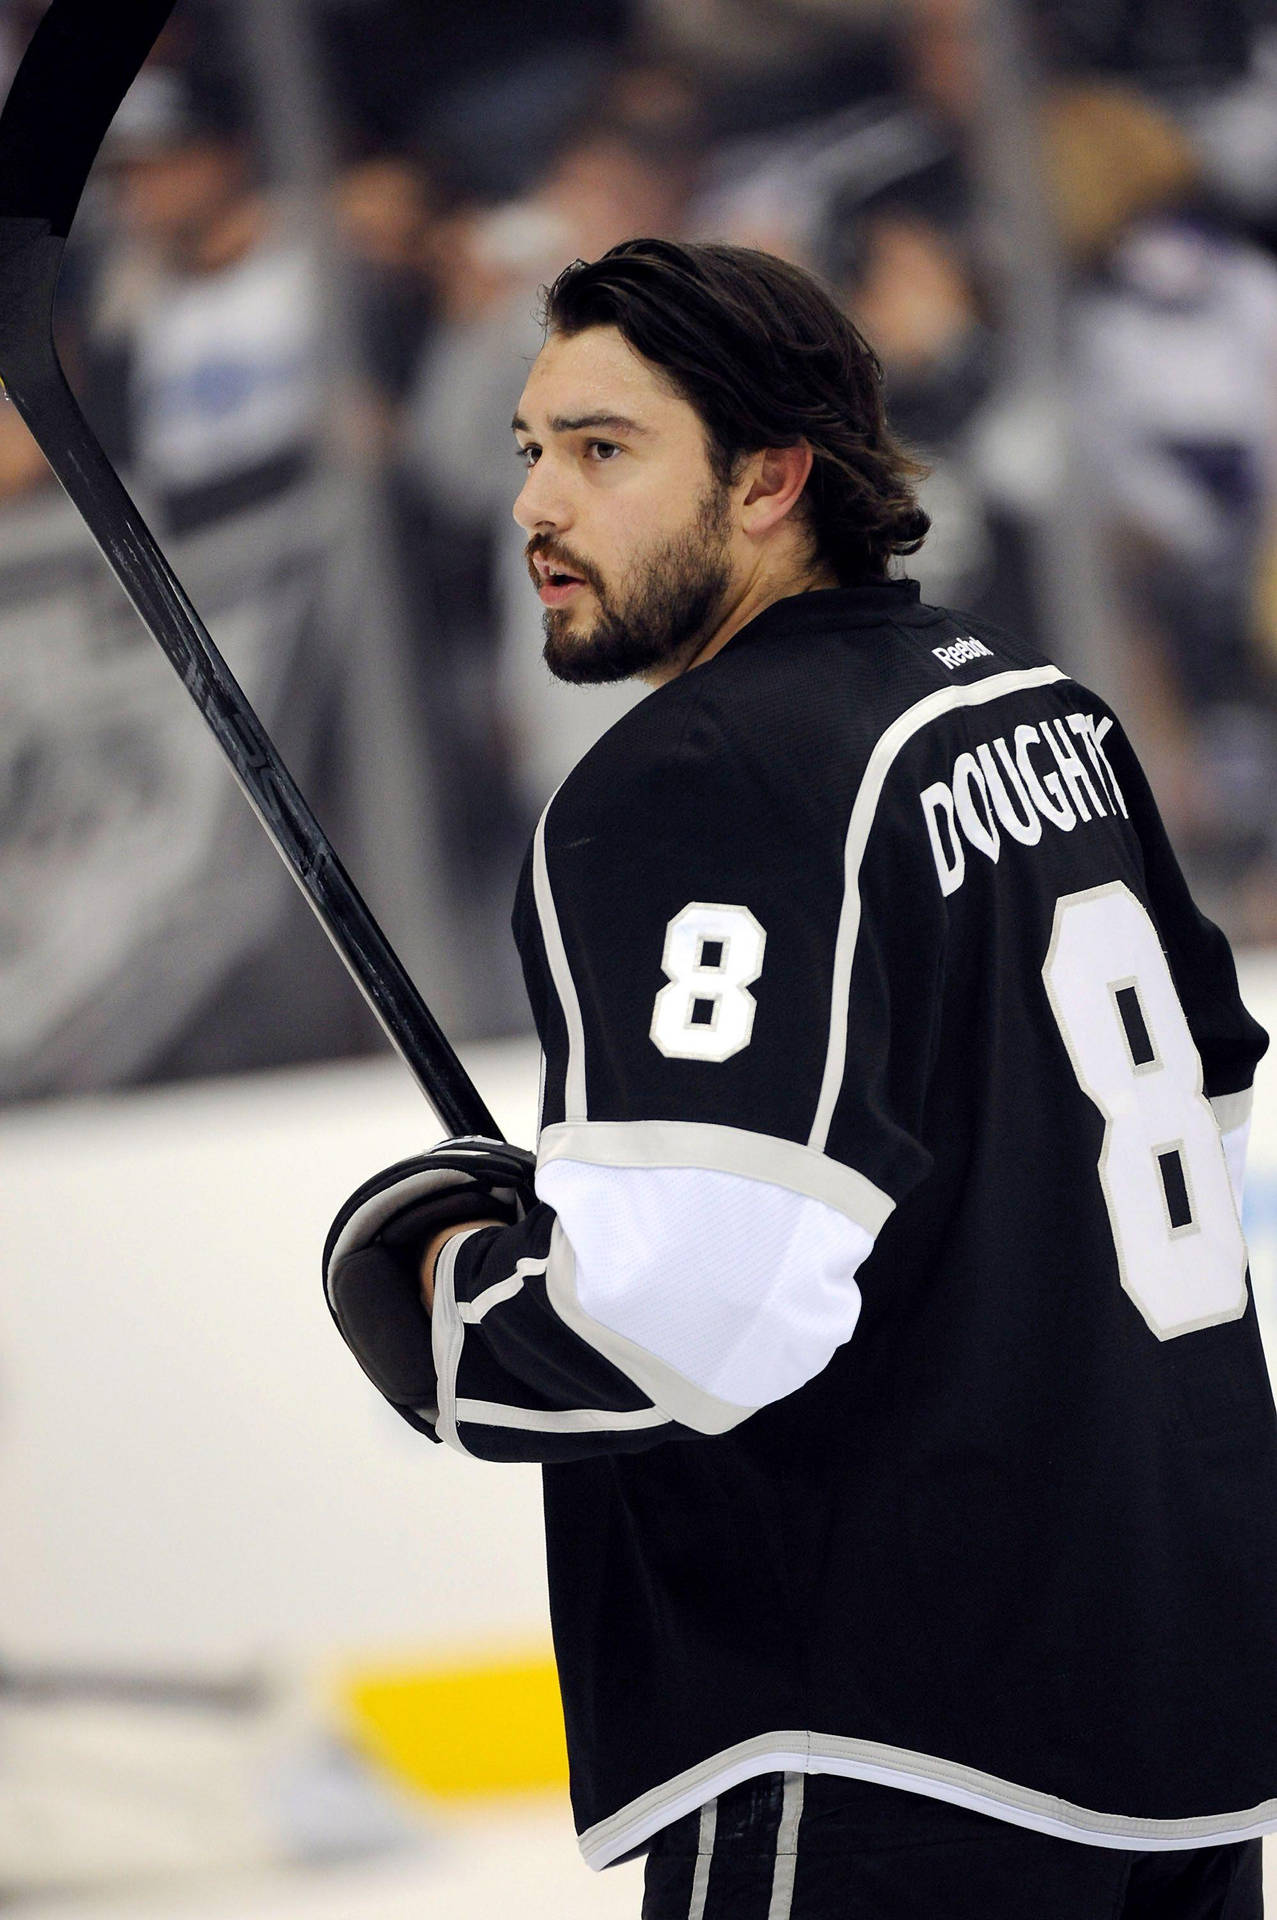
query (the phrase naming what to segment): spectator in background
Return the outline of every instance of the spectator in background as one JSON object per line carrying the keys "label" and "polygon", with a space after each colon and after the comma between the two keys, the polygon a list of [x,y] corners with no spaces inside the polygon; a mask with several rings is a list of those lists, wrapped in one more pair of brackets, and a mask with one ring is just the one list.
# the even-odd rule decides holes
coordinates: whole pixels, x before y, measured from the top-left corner
{"label": "spectator in background", "polygon": [[1277,253],[1277,19],[1269,8],[1269,20],[1257,26],[1246,71],[1189,104],[1184,118],[1197,146],[1211,189],[1269,250]]}
{"label": "spectator in background", "polygon": [[567,111],[615,65],[631,26],[634,0],[541,0],[535,8],[512,6],[505,0],[420,0],[327,0],[312,12],[325,50],[329,94],[368,151],[402,152],[425,147],[450,177],[492,201],[520,195],[544,165]]}
{"label": "spectator in background", "polygon": [[759,134],[836,114],[891,87],[893,79],[888,30],[893,10],[888,0],[641,0],[640,36],[656,56],[698,75],[716,137],[756,139]]}
{"label": "spectator in background", "polygon": [[439,192],[426,170],[402,154],[371,154],[344,167],[336,184],[334,210],[339,236],[352,273],[358,328],[364,351],[363,377],[380,416],[374,427],[378,448],[387,447],[393,410],[402,401],[422,356],[436,310],[429,277],[430,237],[439,206]]}
{"label": "spectator in background", "polygon": [[[339,822],[350,792],[339,656],[329,641],[340,529],[334,523],[321,284],[311,250],[261,179],[247,106],[236,80],[202,43],[147,64],[120,110],[105,147],[105,205],[115,228],[84,290],[86,411],[161,537],[221,651],[322,819]],[[134,873],[122,873],[115,894],[141,896],[137,926],[179,927],[193,958],[118,1024],[133,1048],[128,1075],[164,1079],[334,1055],[368,1047],[369,1023],[318,930],[221,771],[187,801],[182,822],[164,818],[181,786],[178,748],[164,740],[168,762],[141,797],[153,835],[165,838],[171,872],[147,894]],[[121,976],[148,977],[128,927]],[[103,961],[102,995],[119,992]]]}
{"label": "spectator in background", "polygon": [[1107,84],[1057,103],[1052,130],[1062,229],[1080,282],[1075,305],[1074,345],[1078,401],[1144,699],[1146,725],[1158,733],[1166,810],[1203,891],[1234,893],[1231,916],[1239,938],[1270,938],[1274,935],[1272,787],[1277,775],[1277,677],[1263,640],[1261,580],[1277,516],[1277,263],[1229,229],[1198,194],[1198,160],[1184,136],[1146,101]]}
{"label": "spectator in background", "polygon": [[112,170],[120,244],[107,260],[90,319],[94,350],[88,380],[88,407],[116,459],[130,468],[163,527],[177,532],[201,526],[286,490],[312,467],[321,430],[322,402],[317,289],[306,253],[286,237],[257,177],[251,140],[236,88],[214,72],[153,65],[144,69],[117,118],[104,156]]}
{"label": "spectator in background", "polygon": [[850,315],[873,343],[884,363],[891,416],[903,438],[931,467],[918,496],[933,520],[933,534],[913,565],[926,597],[1032,635],[1038,630],[1028,551],[1017,501],[990,450],[988,427],[999,399],[997,337],[972,243],[967,193],[958,168],[948,159],[866,197],[853,186],[845,202],[835,201],[822,248],[830,277]]}

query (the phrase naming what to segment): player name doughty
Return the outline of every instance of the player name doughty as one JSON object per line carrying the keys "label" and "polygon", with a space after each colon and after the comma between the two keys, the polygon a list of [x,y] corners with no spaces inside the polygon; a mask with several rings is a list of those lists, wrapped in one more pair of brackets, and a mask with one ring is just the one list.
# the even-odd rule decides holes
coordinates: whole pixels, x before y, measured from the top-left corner
{"label": "player name doughty", "polygon": [[1112,719],[1079,712],[1018,725],[1010,736],[1002,735],[958,756],[948,781],[937,781],[919,794],[941,889],[946,896],[961,887],[966,875],[968,845],[995,863],[1000,858],[1004,834],[1027,846],[1040,842],[1046,822],[1065,833],[1092,820],[1127,814],[1127,807],[1103,746]]}

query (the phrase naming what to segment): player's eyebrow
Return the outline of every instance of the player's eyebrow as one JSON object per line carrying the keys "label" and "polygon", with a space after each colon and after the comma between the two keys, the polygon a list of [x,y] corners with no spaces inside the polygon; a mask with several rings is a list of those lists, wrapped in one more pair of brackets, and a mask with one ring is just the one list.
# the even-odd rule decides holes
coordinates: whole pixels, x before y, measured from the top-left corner
{"label": "player's eyebrow", "polygon": [[[551,433],[568,433],[591,429],[603,429],[611,432],[638,435],[649,434],[652,430],[629,417],[614,413],[600,411],[578,415],[553,415],[548,422]],[[513,432],[530,432],[531,428],[521,415],[516,414],[511,423]]]}

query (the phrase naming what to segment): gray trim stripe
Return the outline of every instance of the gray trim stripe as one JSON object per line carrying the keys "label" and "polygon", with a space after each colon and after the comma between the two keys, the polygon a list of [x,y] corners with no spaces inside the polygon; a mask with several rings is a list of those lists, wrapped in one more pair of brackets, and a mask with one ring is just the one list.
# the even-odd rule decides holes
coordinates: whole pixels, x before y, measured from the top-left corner
{"label": "gray trim stripe", "polygon": [[1068,679],[1060,668],[1049,665],[1040,668],[1010,671],[970,685],[941,688],[905,711],[884,731],[872,751],[851,812],[844,857],[845,888],[835,948],[827,1058],[821,1090],[808,1144],[823,1153],[845,1073],[850,986],[861,915],[859,872],[885,781],[897,757],[914,734],[937,718],[960,708],[984,704],[1006,696]]}
{"label": "gray trim stripe", "polygon": [[698,1833],[698,1848],[688,1912],[688,1920],[703,1920],[708,1894],[710,1874],[715,1843],[717,1806],[716,1799],[711,1799],[701,1809]]}
{"label": "gray trim stripe", "polygon": [[568,1054],[564,1093],[565,1119],[584,1119],[586,1114],[585,1043],[583,1020],[563,941],[549,877],[545,845],[545,829],[553,797],[543,811],[534,835],[533,868],[534,895],[549,967],[563,1013],[567,1032]]}
{"label": "gray trim stripe", "polygon": [[456,1381],[465,1335],[461,1311],[455,1297],[455,1264],[461,1245],[484,1227],[477,1227],[453,1236],[442,1248],[435,1263],[435,1280],[431,1318],[432,1350],[438,1382],[438,1416],[436,1431],[440,1439],[462,1453],[467,1452],[458,1435],[456,1420]]}
{"label": "gray trim stripe", "polygon": [[570,1243],[557,1218],[552,1227],[546,1278],[548,1300],[561,1320],[578,1336],[617,1367],[668,1417],[701,1433],[721,1433],[741,1423],[757,1409],[723,1401],[701,1389],[668,1364],[637,1343],[603,1325],[583,1310],[577,1297],[574,1254]]}
{"label": "gray trim stripe", "polygon": [[781,1816],[778,1829],[773,1880],[767,1920],[790,1920],[796,1875],[798,1837],[804,1798],[804,1775],[800,1772],[786,1772],[785,1776]]}
{"label": "gray trim stripe", "polygon": [[463,1398],[455,1401],[456,1421],[523,1431],[566,1434],[631,1431],[670,1423],[667,1416],[656,1407],[622,1411],[601,1409],[541,1410]]}
{"label": "gray trim stripe", "polygon": [[1015,1825],[1082,1843],[1129,1851],[1175,1851],[1238,1843],[1277,1830],[1277,1797],[1235,1812],[1162,1820],[1098,1812],[939,1757],[834,1735],[802,1731],[779,1731],[762,1734],[724,1750],[650,1790],[579,1836],[581,1851],[589,1866],[600,1870],[656,1832],[732,1786],[763,1773],[794,1770],[864,1779],[960,1805]]}
{"label": "gray trim stripe", "polygon": [[1210,1097],[1210,1104],[1221,1133],[1231,1133],[1251,1119],[1254,1097],[1252,1088],[1232,1094]]}
{"label": "gray trim stripe", "polygon": [[[492,1308],[513,1298],[523,1289],[523,1275],[517,1274],[491,1286],[473,1300],[460,1303],[458,1311],[462,1322],[478,1325]],[[542,1271],[545,1263],[539,1262]]]}
{"label": "gray trim stripe", "polygon": [[[721,1795],[735,1785],[764,1773],[779,1771],[808,1771],[809,1767],[809,1734],[763,1734],[725,1750],[652,1789],[577,1836],[585,1863],[597,1871],[657,1832],[703,1806],[707,1797]],[[787,1739],[794,1744],[785,1749],[779,1745]]]}
{"label": "gray trim stripe", "polygon": [[543,1130],[538,1145],[538,1167],[556,1159],[609,1167],[694,1168],[729,1173],[776,1186],[826,1203],[876,1237],[895,1206],[892,1198],[855,1170],[833,1161],[805,1144],[712,1123],[661,1121],[557,1123]]}
{"label": "gray trim stripe", "polygon": [[513,1274],[489,1286],[472,1300],[460,1303],[458,1310],[462,1322],[478,1325],[490,1310],[516,1296],[522,1289],[526,1278],[544,1272],[547,1262],[546,1257],[526,1256],[518,1261]]}

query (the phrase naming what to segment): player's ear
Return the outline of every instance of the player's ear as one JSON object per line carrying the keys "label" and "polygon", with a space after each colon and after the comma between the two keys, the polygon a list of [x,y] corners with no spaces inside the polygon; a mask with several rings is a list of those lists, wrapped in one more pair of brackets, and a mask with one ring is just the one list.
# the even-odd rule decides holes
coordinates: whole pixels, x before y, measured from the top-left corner
{"label": "player's ear", "polygon": [[805,441],[792,446],[760,450],[750,458],[744,478],[746,483],[739,511],[743,530],[757,537],[768,533],[791,513],[803,491],[813,464],[812,449]]}

